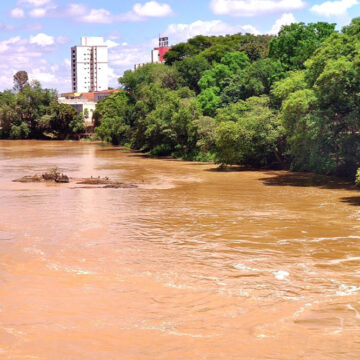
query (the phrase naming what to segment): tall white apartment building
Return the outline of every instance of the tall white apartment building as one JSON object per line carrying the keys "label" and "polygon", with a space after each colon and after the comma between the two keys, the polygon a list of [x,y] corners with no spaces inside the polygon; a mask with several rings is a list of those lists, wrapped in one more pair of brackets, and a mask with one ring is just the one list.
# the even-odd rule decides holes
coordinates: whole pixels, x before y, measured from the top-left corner
{"label": "tall white apartment building", "polygon": [[108,47],[106,46],[102,37],[81,37],[81,45],[75,46],[71,48],[71,63],[72,91],[76,93],[82,93],[98,91],[108,90]]}

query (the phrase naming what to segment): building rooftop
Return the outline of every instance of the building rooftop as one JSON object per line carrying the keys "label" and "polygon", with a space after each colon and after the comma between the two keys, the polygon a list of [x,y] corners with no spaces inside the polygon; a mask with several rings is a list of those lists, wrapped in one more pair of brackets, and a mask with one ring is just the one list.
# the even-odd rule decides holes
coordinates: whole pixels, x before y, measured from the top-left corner
{"label": "building rooftop", "polygon": [[100,46],[105,45],[104,42],[104,38],[102,37],[95,37],[83,36],[85,37],[81,37],[81,45],[84,46]]}
{"label": "building rooftop", "polygon": [[83,93],[76,93],[72,92],[68,93],[63,93],[62,92],[61,97],[69,99],[81,99],[93,102],[97,99],[95,98],[102,95],[109,95],[116,92],[122,91],[124,90],[114,89],[112,90],[106,90],[93,92]]}

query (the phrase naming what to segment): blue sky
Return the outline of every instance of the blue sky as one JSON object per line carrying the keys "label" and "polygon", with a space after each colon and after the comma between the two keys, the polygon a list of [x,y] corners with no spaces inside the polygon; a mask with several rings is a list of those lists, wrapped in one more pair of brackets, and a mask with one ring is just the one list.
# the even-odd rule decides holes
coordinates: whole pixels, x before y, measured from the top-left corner
{"label": "blue sky", "polygon": [[360,16],[360,0],[188,0],[161,0],[157,1],[135,0],[54,0],[18,0],[1,2],[0,7],[0,89],[12,88],[12,75],[19,70],[26,70],[32,79],[37,79],[46,87],[56,88],[61,92],[70,90],[70,47],[79,43],[81,36],[103,36],[109,46],[110,86],[117,86],[117,78],[127,69],[132,69],[134,64],[150,61],[150,52],[159,34],[169,37],[172,45],[199,34],[210,35],[230,34],[239,32],[264,33],[276,33],[282,25],[300,21],[307,22],[325,21],[337,23],[339,28],[349,23],[352,18]]}

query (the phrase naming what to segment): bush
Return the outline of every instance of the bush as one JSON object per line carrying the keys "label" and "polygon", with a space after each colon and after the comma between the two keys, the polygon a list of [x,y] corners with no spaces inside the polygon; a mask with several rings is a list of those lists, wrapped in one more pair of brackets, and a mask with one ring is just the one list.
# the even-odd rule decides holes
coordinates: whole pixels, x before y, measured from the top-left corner
{"label": "bush", "polygon": [[10,138],[13,139],[25,139],[29,137],[30,131],[28,125],[24,122],[22,122],[21,125],[17,126],[18,125],[12,125],[10,131]]}
{"label": "bush", "polygon": [[356,178],[355,182],[358,187],[360,187],[360,169],[357,170]]}
{"label": "bush", "polygon": [[170,144],[161,144],[161,145],[157,145],[148,153],[153,156],[166,156],[171,155],[171,154],[173,150]]}

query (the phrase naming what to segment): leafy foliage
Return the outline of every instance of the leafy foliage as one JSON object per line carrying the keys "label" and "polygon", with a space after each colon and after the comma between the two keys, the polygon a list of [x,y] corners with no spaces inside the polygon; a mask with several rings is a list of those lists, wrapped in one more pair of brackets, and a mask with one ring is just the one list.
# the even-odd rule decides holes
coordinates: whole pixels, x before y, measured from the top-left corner
{"label": "leafy foliage", "polygon": [[39,82],[34,81],[28,85],[26,75],[19,72],[15,75],[17,83],[16,87],[19,91],[16,93],[9,91],[0,92],[0,111],[1,137],[15,139],[38,138],[45,138],[47,137],[59,139],[71,138],[77,134],[84,131],[84,119],[78,114],[74,108],[68,105],[57,103],[57,95],[56,91],[42,88]]}
{"label": "leafy foliage", "polygon": [[277,112],[278,111],[269,109],[269,98],[265,96],[260,97],[253,97],[229,106],[220,110],[217,115],[218,126],[215,133],[216,141],[216,162],[223,164],[245,164],[257,166],[262,166],[270,164],[276,161],[281,161],[280,155],[282,150],[284,139],[284,130]]}
{"label": "leafy foliage", "polygon": [[[360,102],[360,19],[355,20],[341,32],[335,32],[335,24],[320,23],[306,25],[302,23],[284,26],[277,37],[235,34],[226,36],[199,36],[174,46],[166,55],[166,65],[158,64],[147,65],[135,71],[128,71],[119,80],[126,92],[101,102],[95,114],[100,124],[96,131],[101,138],[116,143],[129,143],[132,148],[147,151],[154,155],[170,155],[199,160],[213,160],[222,165],[239,164],[256,166],[289,165],[294,170],[304,170],[352,176],[360,166]],[[5,115],[12,116],[11,110]]]}
{"label": "leafy foliage", "polygon": [[358,187],[360,187],[360,169],[358,169],[356,174],[356,178],[355,182]]}
{"label": "leafy foliage", "polygon": [[334,33],[336,24],[330,24],[322,22],[312,23],[307,25],[303,23],[295,23],[285,26],[281,29],[277,38],[271,40],[269,54],[270,58],[279,59],[286,69],[291,70],[303,69],[305,61],[311,57],[320,46],[330,35]]}

